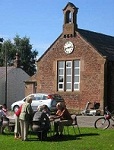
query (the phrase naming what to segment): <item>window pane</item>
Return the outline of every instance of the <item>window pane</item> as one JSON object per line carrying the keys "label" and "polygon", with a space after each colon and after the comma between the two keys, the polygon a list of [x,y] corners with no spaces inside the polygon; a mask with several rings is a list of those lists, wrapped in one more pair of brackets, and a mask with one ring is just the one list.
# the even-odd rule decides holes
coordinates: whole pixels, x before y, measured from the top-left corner
{"label": "window pane", "polygon": [[64,61],[60,61],[58,64],[59,69],[60,68],[64,68]]}
{"label": "window pane", "polygon": [[64,70],[63,69],[59,69],[59,75],[63,75],[64,74]]}
{"label": "window pane", "polygon": [[59,82],[63,82],[63,77],[61,76],[59,76]]}
{"label": "window pane", "polygon": [[79,89],[79,85],[78,84],[74,84],[74,89],[78,89],[77,90]]}
{"label": "window pane", "polygon": [[59,89],[63,89],[63,84],[59,84]]}
{"label": "window pane", "polygon": [[70,68],[68,69],[67,67],[66,71],[66,75],[71,75],[71,69]]}
{"label": "window pane", "polygon": [[71,61],[67,61],[66,64],[67,67],[71,67]]}
{"label": "window pane", "polygon": [[75,76],[74,78],[74,82],[79,82],[79,76]]}
{"label": "window pane", "polygon": [[66,82],[71,82],[71,76],[67,76],[66,78]]}
{"label": "window pane", "polygon": [[33,101],[34,100],[41,100],[41,97],[34,97]]}
{"label": "window pane", "polygon": [[47,100],[47,96],[43,96],[43,100]]}
{"label": "window pane", "polygon": [[74,61],[74,67],[79,67],[79,61]]}
{"label": "window pane", "polygon": [[66,90],[71,90],[71,83],[67,83],[66,86]]}
{"label": "window pane", "polygon": [[74,69],[74,73],[75,75],[79,75],[79,69]]}

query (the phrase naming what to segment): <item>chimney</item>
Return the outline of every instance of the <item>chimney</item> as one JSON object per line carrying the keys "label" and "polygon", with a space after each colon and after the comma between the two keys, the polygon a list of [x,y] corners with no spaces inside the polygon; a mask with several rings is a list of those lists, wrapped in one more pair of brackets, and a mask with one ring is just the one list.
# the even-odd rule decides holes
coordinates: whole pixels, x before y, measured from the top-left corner
{"label": "chimney", "polygon": [[14,66],[17,68],[21,67],[20,66],[20,62],[19,55],[17,52],[16,55],[14,62]]}

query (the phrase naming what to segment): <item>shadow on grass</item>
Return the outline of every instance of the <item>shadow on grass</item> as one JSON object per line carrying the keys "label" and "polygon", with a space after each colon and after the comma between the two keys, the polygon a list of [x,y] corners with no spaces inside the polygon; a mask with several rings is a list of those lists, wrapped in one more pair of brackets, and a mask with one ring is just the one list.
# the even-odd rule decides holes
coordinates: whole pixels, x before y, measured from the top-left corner
{"label": "shadow on grass", "polygon": [[[74,136],[76,135],[64,135],[62,136],[49,136],[44,140],[42,141],[51,142],[59,142],[73,140],[78,140],[81,138]],[[36,135],[36,138],[34,137],[29,138],[29,141],[39,141],[39,140]]]}
{"label": "shadow on grass", "polygon": [[97,133],[84,133],[86,134],[77,135],[81,137],[88,136],[99,136],[99,134]]}
{"label": "shadow on grass", "polygon": [[[65,135],[65,134],[62,136],[55,136],[52,134],[48,134],[48,136],[46,140],[44,141],[49,142],[60,142],[65,141],[76,140],[80,140],[84,137],[93,136],[98,136],[101,134],[95,133],[82,133],[84,134],[80,133],[82,134],[70,135]],[[29,139],[29,141],[40,141],[35,133],[29,133],[28,137]],[[14,136],[14,133],[12,132],[6,132],[5,135],[6,135],[9,136],[7,135]]]}
{"label": "shadow on grass", "polygon": [[5,132],[1,135],[5,135],[10,136],[15,134],[12,132]]}
{"label": "shadow on grass", "polygon": [[[46,140],[43,141],[50,142],[60,142],[65,141],[76,140],[80,140],[83,138],[81,137],[90,136],[99,136],[99,134],[97,133],[85,133],[87,134],[74,135],[70,135],[56,136],[48,136]],[[37,134],[35,139],[35,137],[33,138],[34,137],[29,138],[29,141],[39,141],[38,137],[37,139]]]}
{"label": "shadow on grass", "polygon": [[65,135],[61,136],[54,136],[48,137],[47,141],[48,141],[51,142],[49,141],[60,142],[65,141],[76,140],[80,140],[80,137],[78,137],[75,135]]}

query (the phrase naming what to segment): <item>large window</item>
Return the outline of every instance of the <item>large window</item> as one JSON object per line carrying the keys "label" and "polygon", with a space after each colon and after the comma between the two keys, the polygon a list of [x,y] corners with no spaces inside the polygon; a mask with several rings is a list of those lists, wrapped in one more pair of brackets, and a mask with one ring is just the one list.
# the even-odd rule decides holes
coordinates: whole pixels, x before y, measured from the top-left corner
{"label": "large window", "polygon": [[58,61],[57,65],[58,71],[58,78],[57,82],[58,81],[57,83],[58,87],[58,91],[75,91],[79,90],[80,86],[80,62],[79,60],[75,60],[73,61]]}

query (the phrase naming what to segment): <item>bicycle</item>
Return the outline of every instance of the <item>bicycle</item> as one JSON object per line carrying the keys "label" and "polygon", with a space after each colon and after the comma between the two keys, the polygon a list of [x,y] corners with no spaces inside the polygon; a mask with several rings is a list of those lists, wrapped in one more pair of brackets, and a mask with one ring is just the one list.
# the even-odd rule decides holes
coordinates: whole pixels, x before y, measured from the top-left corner
{"label": "bicycle", "polygon": [[101,127],[101,129],[105,129],[109,128],[110,124],[110,120],[112,120],[114,123],[114,117],[111,112],[108,111],[107,107],[105,107],[105,112],[104,116],[103,116],[99,118],[95,121],[94,126],[96,129],[100,129]]}

